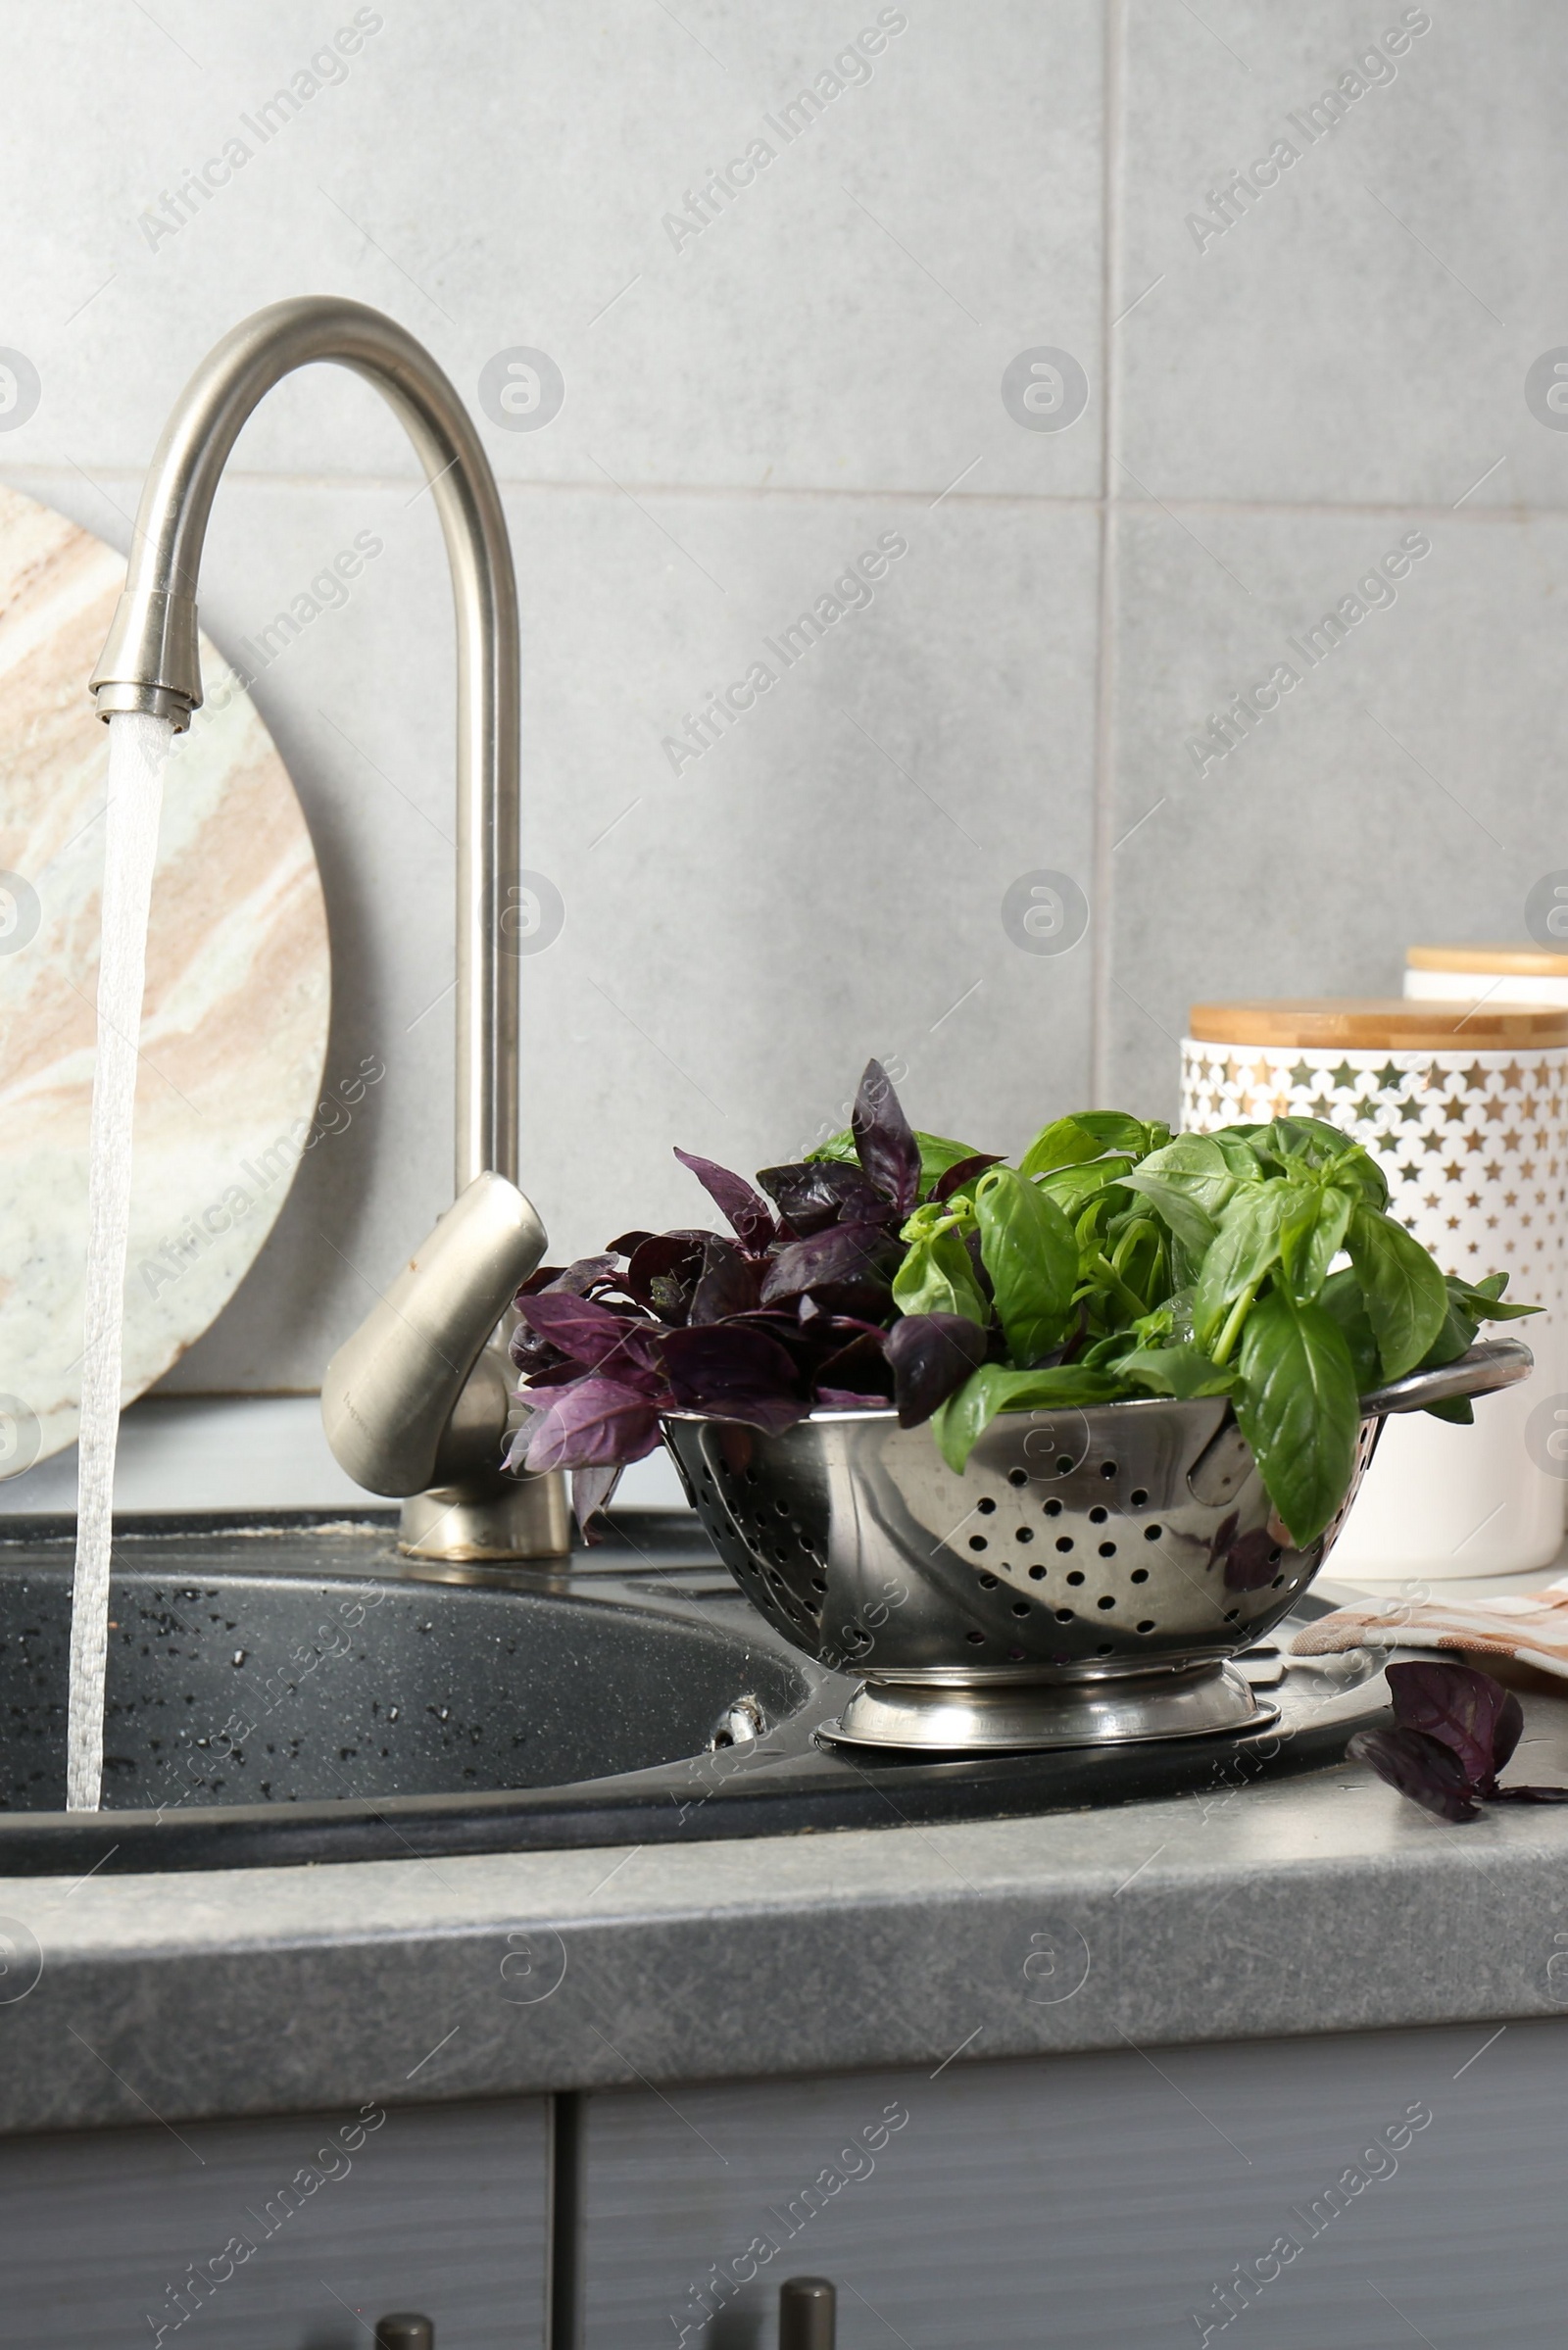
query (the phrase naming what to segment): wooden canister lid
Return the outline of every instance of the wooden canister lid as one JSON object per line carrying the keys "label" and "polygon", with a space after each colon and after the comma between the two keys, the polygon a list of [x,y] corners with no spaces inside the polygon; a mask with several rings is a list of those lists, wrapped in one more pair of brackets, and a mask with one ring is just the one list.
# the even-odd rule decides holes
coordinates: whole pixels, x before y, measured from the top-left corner
{"label": "wooden canister lid", "polygon": [[1482,1004],[1479,1008],[1455,1002],[1343,997],[1200,1004],[1193,1006],[1188,1033],[1195,1042],[1273,1048],[1405,1050],[1418,1052],[1568,1047],[1568,1008]]}
{"label": "wooden canister lid", "polygon": [[1408,968],[1494,976],[1500,975],[1539,978],[1568,978],[1568,953],[1558,954],[1530,944],[1460,946],[1412,946],[1406,949],[1406,963]]}

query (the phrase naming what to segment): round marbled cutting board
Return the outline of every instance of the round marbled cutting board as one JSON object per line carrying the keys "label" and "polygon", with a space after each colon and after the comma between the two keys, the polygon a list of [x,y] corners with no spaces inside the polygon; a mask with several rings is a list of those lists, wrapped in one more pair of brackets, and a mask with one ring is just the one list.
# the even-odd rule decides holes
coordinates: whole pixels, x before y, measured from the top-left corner
{"label": "round marbled cutting board", "polygon": [[[199,713],[169,759],[152,907],[136,1101],[122,1401],[146,1391],[218,1316],[254,1261],[283,1203],[318,1097],[330,1006],[325,907],[310,836],[288,775],[249,699],[230,682]],[[0,487],[0,1476],[17,1473],[75,1440],[83,1316],[87,1168],[109,732],[90,708],[85,687],[124,578],[124,558],[33,501]],[[203,641],[204,675],[222,677],[225,665]]]}

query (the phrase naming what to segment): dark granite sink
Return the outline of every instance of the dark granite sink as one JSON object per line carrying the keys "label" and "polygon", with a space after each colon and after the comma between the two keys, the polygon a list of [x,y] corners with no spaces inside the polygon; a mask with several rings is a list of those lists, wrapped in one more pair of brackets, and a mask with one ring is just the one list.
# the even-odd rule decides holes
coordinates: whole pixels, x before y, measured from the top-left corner
{"label": "dark granite sink", "polygon": [[814,1738],[855,1684],[810,1664],[777,1638],[740,1595],[692,1519],[673,1513],[622,1519],[603,1547],[575,1555],[566,1571],[433,1568],[399,1556],[389,1513],[355,1521],[134,1522],[116,1538],[102,1812],[63,1813],[72,1529],[64,1520],[12,1521],[0,1542],[0,1875],[235,1866],[697,1838],[1043,1811],[1201,1785],[1226,1766],[1246,1776],[1336,1758],[1352,1724],[1342,1702],[1306,1709],[1283,1741],[1245,1738],[957,1762],[852,1760]]}

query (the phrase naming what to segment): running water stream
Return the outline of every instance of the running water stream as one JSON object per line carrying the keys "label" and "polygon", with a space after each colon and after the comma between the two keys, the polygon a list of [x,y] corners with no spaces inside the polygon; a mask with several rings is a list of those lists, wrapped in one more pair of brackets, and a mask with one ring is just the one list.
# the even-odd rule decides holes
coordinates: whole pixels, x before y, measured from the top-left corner
{"label": "running water stream", "polygon": [[80,1405],[77,1533],[71,1636],[67,1779],[67,1810],[98,1810],[101,1799],[113,1494],[121,1397],[124,1279],[129,1222],[133,1117],[150,898],[162,802],[164,765],[173,737],[170,721],[147,714],[123,711],[111,717],[95,1069],[91,1103],[86,1289]]}

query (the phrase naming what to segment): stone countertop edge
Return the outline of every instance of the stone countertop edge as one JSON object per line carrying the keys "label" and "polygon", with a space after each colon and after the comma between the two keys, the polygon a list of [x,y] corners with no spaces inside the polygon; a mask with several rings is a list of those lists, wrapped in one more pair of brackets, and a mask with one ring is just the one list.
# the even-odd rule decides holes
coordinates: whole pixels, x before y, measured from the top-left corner
{"label": "stone countertop edge", "polygon": [[[974,2062],[1011,2057],[1464,2022],[1486,2025],[1568,2011],[1568,1808],[1494,1808],[1466,1827],[1433,1821],[1361,1769],[1234,1785],[1111,1809],[990,1823],[693,1844],[161,1876],[0,1880],[0,1934],[36,1937],[42,1970],[19,1997],[24,1962],[0,1981],[0,2131],[20,2131],[616,2086]],[[1515,1776],[1537,1783],[1568,1779],[1568,1705],[1533,1698]]]}

